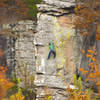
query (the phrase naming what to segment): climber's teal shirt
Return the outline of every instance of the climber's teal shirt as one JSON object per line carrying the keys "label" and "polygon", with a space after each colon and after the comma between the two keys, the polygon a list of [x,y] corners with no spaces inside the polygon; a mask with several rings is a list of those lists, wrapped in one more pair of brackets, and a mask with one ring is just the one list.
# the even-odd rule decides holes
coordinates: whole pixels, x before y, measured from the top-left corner
{"label": "climber's teal shirt", "polygon": [[49,48],[50,50],[54,50],[54,44],[52,43],[50,43]]}

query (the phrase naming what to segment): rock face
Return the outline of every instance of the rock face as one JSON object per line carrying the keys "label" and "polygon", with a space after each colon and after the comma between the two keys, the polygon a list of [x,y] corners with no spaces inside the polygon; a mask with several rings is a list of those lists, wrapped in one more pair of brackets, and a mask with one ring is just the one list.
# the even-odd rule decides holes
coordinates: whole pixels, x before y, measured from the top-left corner
{"label": "rock face", "polygon": [[[19,37],[16,39],[15,46],[15,53],[16,65],[16,69],[15,69],[17,76],[19,76],[22,80],[23,78],[23,83],[25,79],[24,74],[26,73],[28,77],[34,76],[33,75],[35,72],[35,47],[33,43],[34,38],[34,34],[35,26],[36,26],[34,21],[28,20],[24,20],[26,21],[19,21],[13,29],[14,33]],[[23,86],[25,85],[24,83]]]}
{"label": "rock face", "polygon": [[[12,30],[10,32],[13,37],[14,35],[14,38],[7,38],[9,41],[9,49],[12,54],[8,53],[9,55],[13,55],[12,59],[11,57],[7,58],[9,67],[7,68],[11,68],[13,69],[14,68],[9,66],[15,66],[16,72],[16,74],[24,80],[23,76],[24,72],[20,73],[20,71],[24,68],[29,73],[28,76],[35,74],[35,79],[34,83],[37,87],[37,99],[35,100],[40,100],[46,96],[47,96],[53,100],[68,100],[68,95],[66,91],[67,86],[72,82],[73,75],[75,72],[75,67],[79,67],[81,58],[80,52],[81,48],[82,39],[79,35],[75,33],[75,31],[73,23],[75,16],[73,12],[73,10],[76,5],[75,0],[43,0],[43,3],[37,5],[38,9],[39,9],[37,25],[36,25],[34,21],[28,20],[20,21],[16,22],[13,24],[4,24],[3,27],[4,30],[8,29]],[[49,60],[47,60],[49,51],[48,45],[51,40],[54,43],[56,52],[56,56],[55,60],[52,55]],[[34,29],[35,31],[37,33],[34,33]],[[11,73],[10,70],[9,73]]]}
{"label": "rock face", "polygon": [[[9,34],[9,36],[5,35],[6,42],[5,44],[7,45],[6,50],[4,51],[6,55],[6,59],[8,63],[8,74],[9,76],[13,74],[10,73],[12,73],[12,69],[14,73],[15,71],[17,75],[21,77],[23,77],[22,73],[20,71],[22,66],[23,69],[24,64],[23,66],[23,62],[27,68],[26,70],[30,71],[30,75],[32,75],[32,73],[35,73],[35,48],[33,43],[34,37],[34,32],[36,25],[34,21],[28,20],[24,20],[26,21],[22,20],[24,21],[13,22],[13,24],[3,24],[2,30],[3,28],[4,33],[4,35],[7,30],[7,34]],[[24,70],[23,73],[24,75]],[[9,33],[8,32],[9,30]]]}
{"label": "rock face", "polygon": [[[34,40],[34,44],[36,48],[35,57],[36,55],[36,67],[35,84],[37,87],[37,100],[41,100],[41,98],[43,98],[47,95],[51,96],[52,99],[50,100],[67,100],[68,98],[68,94],[66,93],[66,89],[68,86],[68,84],[72,82],[73,74],[75,73],[75,69],[76,65],[78,67],[80,63],[80,59],[81,55],[80,56],[79,51],[81,48],[81,38],[80,36],[75,34],[74,26],[73,24],[74,18],[73,9],[75,6],[76,5],[74,0],[42,0],[45,2],[42,4],[37,5],[39,9],[37,25],[37,29],[36,27],[37,32],[35,35]],[[55,59],[54,59],[52,55],[51,57],[48,61],[47,59],[49,51],[48,45],[50,41],[54,41],[53,42],[55,46],[56,54],[57,55]],[[47,90],[44,88],[48,87],[48,91],[44,91]],[[79,44],[80,43],[79,47],[78,48],[77,43]]]}

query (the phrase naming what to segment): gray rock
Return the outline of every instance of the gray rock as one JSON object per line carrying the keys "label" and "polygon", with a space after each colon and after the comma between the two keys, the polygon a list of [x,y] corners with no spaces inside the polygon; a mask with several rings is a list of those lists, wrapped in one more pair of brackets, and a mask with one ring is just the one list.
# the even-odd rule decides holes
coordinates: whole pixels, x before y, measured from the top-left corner
{"label": "gray rock", "polygon": [[[38,20],[37,24],[38,22],[37,31],[38,31],[38,34],[35,34],[35,43],[37,43],[37,44],[47,45],[48,42],[50,42],[51,40],[54,40],[55,37],[54,37],[54,35],[52,34],[53,33],[53,29],[52,28],[53,27],[53,19],[55,18],[51,16],[48,16],[48,15],[42,14],[41,17],[38,16],[38,18],[39,20]],[[40,19],[39,19],[40,18]]]}
{"label": "gray rock", "polygon": [[41,87],[46,86],[48,86],[52,88],[60,89],[64,89],[64,90],[68,87],[63,83],[65,82],[61,79],[62,78],[58,76],[46,75],[37,75],[36,74],[34,83],[35,85],[40,87],[41,85]]}
{"label": "gray rock", "polygon": [[70,10],[66,9],[61,9],[58,7],[50,5],[42,4],[38,4],[37,6],[39,10],[39,11],[44,13],[45,11],[45,14],[56,16],[60,16],[64,14],[66,14],[70,12]]}
{"label": "gray rock", "polygon": [[42,0],[45,1],[46,4],[54,6],[61,8],[76,7],[74,6],[76,5],[75,2],[71,2],[75,0],[69,0],[71,1],[67,0],[66,1],[64,0],[65,1],[59,0]]}

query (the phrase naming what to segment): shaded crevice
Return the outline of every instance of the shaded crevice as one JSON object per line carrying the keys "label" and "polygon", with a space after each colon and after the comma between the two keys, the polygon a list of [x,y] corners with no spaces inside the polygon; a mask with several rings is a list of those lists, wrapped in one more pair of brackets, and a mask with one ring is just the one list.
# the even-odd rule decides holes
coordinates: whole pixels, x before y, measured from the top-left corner
{"label": "shaded crevice", "polygon": [[67,10],[73,12],[74,12],[74,8],[76,7],[65,7],[67,8],[62,8],[62,10]]}
{"label": "shaded crevice", "polygon": [[[65,7],[67,8],[58,9],[58,10],[58,11],[51,10],[49,11],[39,11],[43,14],[45,14],[58,17],[68,15],[74,13],[74,8],[76,7],[69,7],[71,8]],[[65,11],[63,12],[65,13],[60,12],[59,10],[61,10]],[[51,14],[50,15],[50,13],[51,13]],[[55,14],[54,15],[54,13],[55,13]],[[57,16],[57,14],[58,14],[58,15]]]}
{"label": "shaded crevice", "polygon": [[[57,17],[64,16],[74,13],[72,12],[70,12],[61,14],[55,15],[57,14],[49,14],[48,11],[44,11],[46,12],[42,12],[41,14],[45,14],[55,17],[53,16]],[[57,13],[58,13],[58,12],[57,11]]]}

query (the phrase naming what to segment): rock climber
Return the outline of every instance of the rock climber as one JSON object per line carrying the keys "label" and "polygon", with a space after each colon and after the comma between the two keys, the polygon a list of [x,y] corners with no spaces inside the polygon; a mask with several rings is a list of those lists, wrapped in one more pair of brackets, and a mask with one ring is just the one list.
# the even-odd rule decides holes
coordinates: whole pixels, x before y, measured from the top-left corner
{"label": "rock climber", "polygon": [[54,43],[51,41],[49,44],[49,48],[50,50],[48,56],[47,60],[48,58],[49,60],[52,53],[54,56],[55,59],[56,57],[56,52],[54,48]]}

